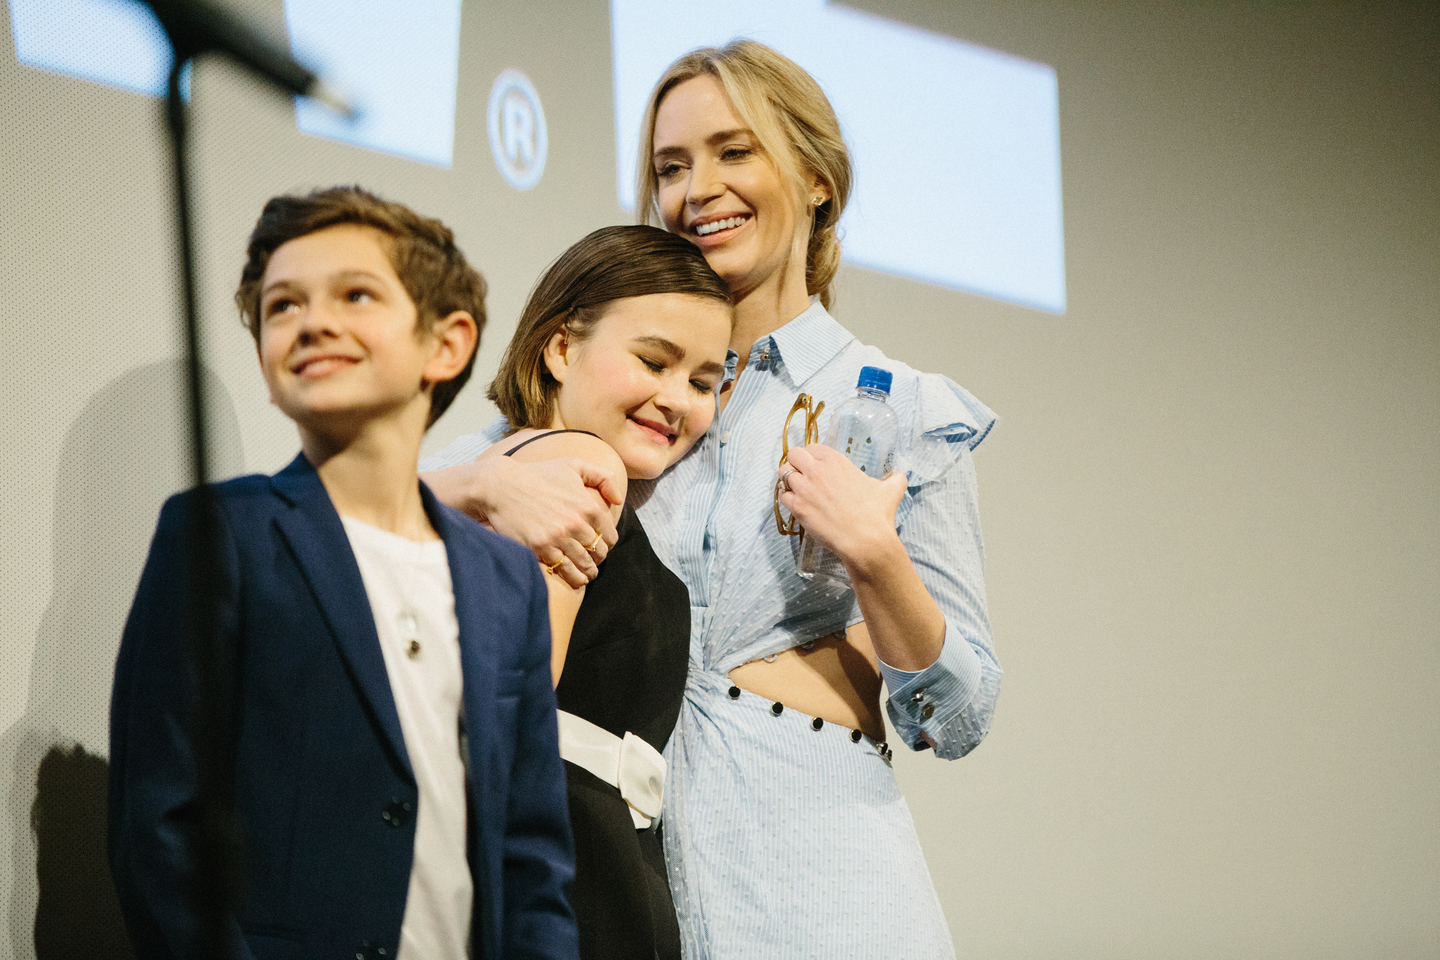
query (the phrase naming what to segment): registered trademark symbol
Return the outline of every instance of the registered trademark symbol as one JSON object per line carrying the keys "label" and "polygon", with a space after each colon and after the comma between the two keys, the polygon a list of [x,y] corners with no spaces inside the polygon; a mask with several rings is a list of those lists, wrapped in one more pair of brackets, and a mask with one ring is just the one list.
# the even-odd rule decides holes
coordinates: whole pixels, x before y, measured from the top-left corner
{"label": "registered trademark symbol", "polygon": [[538,184],[543,173],[548,145],[546,125],[539,95],[527,77],[519,71],[507,69],[501,72],[492,87],[489,101],[488,120],[490,144],[495,162],[505,180],[518,190],[528,190]]}

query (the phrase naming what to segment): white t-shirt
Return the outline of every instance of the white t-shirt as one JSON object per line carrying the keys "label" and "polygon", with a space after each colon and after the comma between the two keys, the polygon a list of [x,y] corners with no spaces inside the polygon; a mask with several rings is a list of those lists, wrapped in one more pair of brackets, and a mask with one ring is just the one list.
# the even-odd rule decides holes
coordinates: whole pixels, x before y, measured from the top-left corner
{"label": "white t-shirt", "polygon": [[462,674],[453,588],[443,541],[416,542],[348,517],[341,517],[369,599],[406,748],[418,786],[413,861],[403,918],[398,960],[458,960],[468,956],[473,884],[466,855],[467,828],[466,773],[460,750],[459,727],[461,712]]}

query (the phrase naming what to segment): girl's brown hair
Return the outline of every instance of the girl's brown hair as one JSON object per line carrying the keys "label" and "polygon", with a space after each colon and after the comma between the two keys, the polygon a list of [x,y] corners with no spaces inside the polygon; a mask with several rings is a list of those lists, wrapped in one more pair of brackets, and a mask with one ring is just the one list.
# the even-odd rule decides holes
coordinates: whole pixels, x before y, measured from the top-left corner
{"label": "girl's brown hair", "polygon": [[404,205],[383,199],[358,186],[336,186],[301,195],[280,195],[268,201],[249,239],[246,262],[234,299],[252,336],[259,341],[261,284],[270,258],[282,244],[332,226],[350,224],[372,227],[387,236],[389,261],[417,310],[417,330],[429,330],[439,320],[457,310],[468,312],[477,324],[477,346],[460,375],[433,386],[427,427],[440,418],[470,377],[478,347],[478,334],[484,330],[486,284],[480,273],[470,266],[454,241],[453,232],[438,220],[420,215]]}
{"label": "girl's brown hair", "polygon": [[659,224],[657,175],[653,165],[655,117],[662,100],[677,85],[706,74],[718,80],[741,119],[750,127],[767,157],[781,174],[794,182],[799,197],[807,197],[814,181],[826,186],[829,197],[816,208],[807,247],[806,272],[807,294],[817,295],[827,309],[832,301],[832,284],[840,263],[840,242],[836,229],[852,188],[854,170],[834,110],[816,81],[798,65],[770,47],[744,38],[720,48],[700,48],[679,58],[661,77],[650,97],[643,123],[637,165],[636,215],[639,222]]}
{"label": "girl's brown hair", "polygon": [[559,385],[544,362],[545,347],[556,333],[564,330],[575,344],[587,340],[611,301],[654,294],[685,294],[730,304],[729,290],[692,243],[658,228],[643,226],[611,226],[592,232],[561,255],[538,281],[528,300],[487,394],[514,429],[550,426]]}

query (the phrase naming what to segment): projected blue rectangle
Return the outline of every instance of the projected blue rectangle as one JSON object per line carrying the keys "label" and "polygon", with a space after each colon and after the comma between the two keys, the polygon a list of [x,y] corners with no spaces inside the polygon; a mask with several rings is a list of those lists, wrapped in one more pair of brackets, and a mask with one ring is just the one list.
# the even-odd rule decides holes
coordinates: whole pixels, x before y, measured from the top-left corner
{"label": "projected blue rectangle", "polygon": [[358,120],[346,120],[310,100],[296,100],[297,123],[301,131],[445,167],[452,163],[461,9],[460,0],[299,0],[285,0],[286,20],[295,56],[313,67],[361,110]]}
{"label": "projected blue rectangle", "polygon": [[134,0],[9,0],[11,27],[17,58],[22,64],[153,96],[164,96],[172,55],[166,37],[150,10]]}
{"label": "projected blue rectangle", "polygon": [[837,111],[856,164],[856,188],[843,222],[844,260],[857,265],[1059,313],[1066,309],[1057,84],[1053,69],[892,21],[812,0],[733,0],[723,3],[671,0],[611,0],[618,186],[621,205],[633,209],[636,154],[645,101],[654,83],[672,60],[694,47],[719,45],[743,35],[779,49],[817,78]]}

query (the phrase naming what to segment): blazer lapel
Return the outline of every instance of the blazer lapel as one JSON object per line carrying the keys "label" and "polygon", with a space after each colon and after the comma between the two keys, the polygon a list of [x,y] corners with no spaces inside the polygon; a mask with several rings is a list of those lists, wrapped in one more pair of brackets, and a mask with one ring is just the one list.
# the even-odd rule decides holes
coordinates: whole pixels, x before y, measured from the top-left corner
{"label": "blazer lapel", "polygon": [[277,514],[275,522],[292,552],[356,686],[401,768],[413,779],[395,702],[364,584],[341,520],[314,469],[301,453],[284,471],[272,477],[272,486],[292,507]]}

